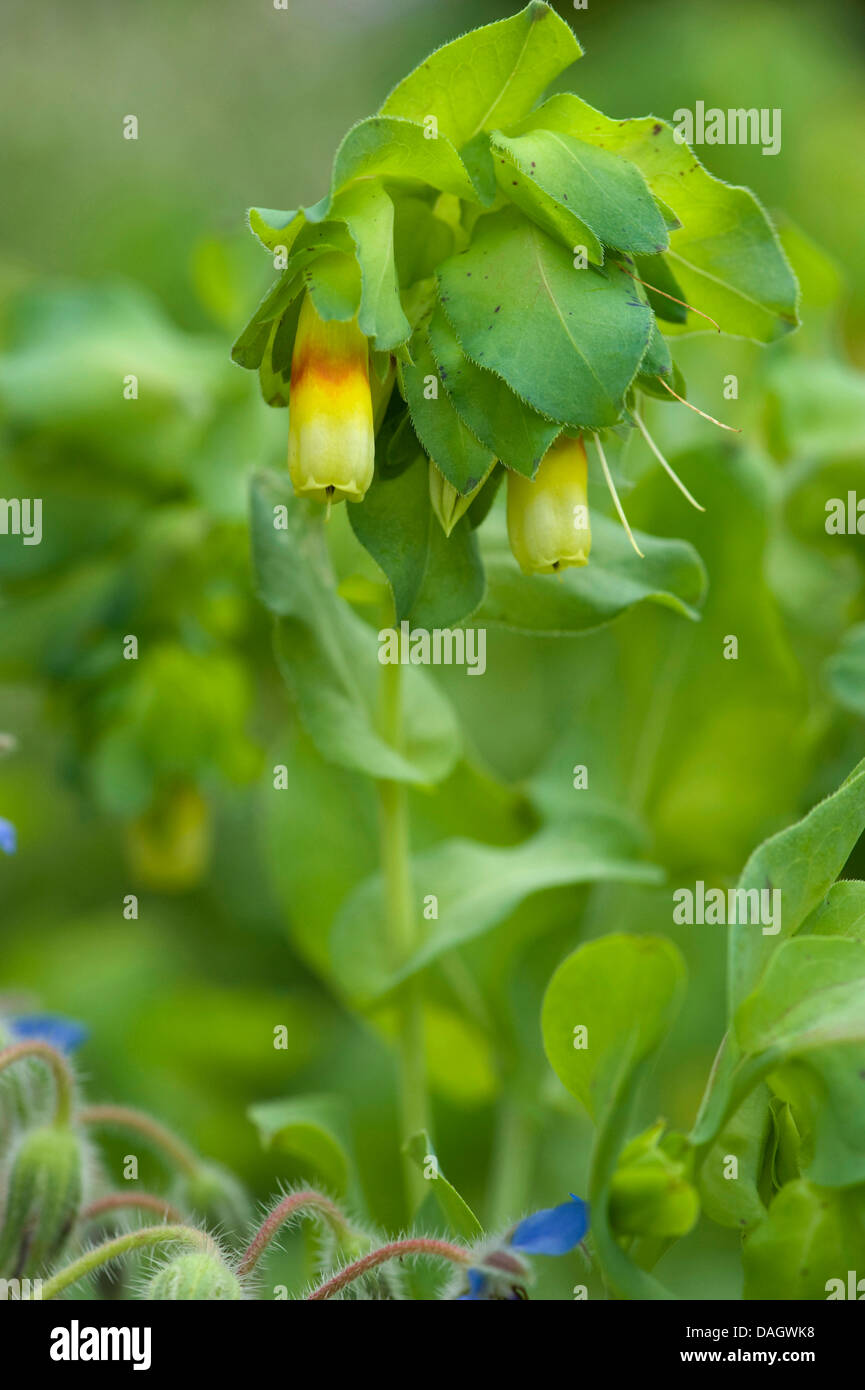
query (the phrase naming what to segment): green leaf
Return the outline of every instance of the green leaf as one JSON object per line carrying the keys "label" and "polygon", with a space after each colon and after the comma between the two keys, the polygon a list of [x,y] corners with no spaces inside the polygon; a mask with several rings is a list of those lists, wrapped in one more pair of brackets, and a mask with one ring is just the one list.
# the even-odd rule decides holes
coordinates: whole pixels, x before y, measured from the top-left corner
{"label": "green leaf", "polygon": [[865,624],[857,624],[845,633],[838,648],[828,660],[825,667],[827,682],[833,695],[840,705],[860,717],[865,717]]}
{"label": "green leaf", "polygon": [[858,765],[837,791],[816,806],[799,822],[767,840],[750,857],[739,880],[739,890],[781,890],[782,924],[777,935],[764,935],[760,927],[743,923],[729,927],[729,1008],[731,1015],[742,1001],[755,989],[780,943],[793,936],[836,879],[865,826],[865,760]]}
{"label": "green leaf", "polygon": [[422,198],[400,194],[395,196],[394,251],[399,284],[409,287],[432,276],[437,265],[453,252],[454,246],[454,232],[452,227],[434,212],[433,208]]}
{"label": "green leaf", "polygon": [[361,272],[357,260],[352,256],[335,250],[318,256],[305,275],[308,292],[320,317],[324,320],[348,321],[357,315],[361,299]]}
{"label": "green leaf", "polygon": [[[743,1252],[746,1299],[825,1301],[830,1296],[848,1298],[848,1271],[855,1270],[854,1283],[865,1265],[865,1187],[845,1191],[823,1189],[803,1179],[788,1184],[777,1194],[763,1223],[746,1239]],[[859,1289],[854,1289],[852,1296],[859,1299]]]}
{"label": "green leaf", "polygon": [[[415,666],[405,670],[406,696],[405,750],[401,752],[389,745],[377,730],[380,674],[376,634],[336,594],[321,524],[307,506],[295,500],[288,477],[263,472],[254,477],[252,492],[253,553],[260,598],[277,617],[276,642],[277,660],[304,727],[323,756],[330,761],[384,779],[431,784],[446,776],[458,756],[458,733],[454,714],[427,674]],[[285,529],[274,526],[278,516]]]}
{"label": "green leaf", "polygon": [[[769,377],[768,402],[774,451],[780,456],[811,461],[821,459],[838,462],[846,458],[858,463],[862,460],[865,432],[865,374],[843,362],[798,355],[775,364]],[[821,530],[826,520],[823,507],[818,512]],[[824,484],[824,497],[843,495],[836,492],[827,492]]]}
{"label": "green leaf", "polygon": [[808,1168],[809,1177],[827,1185],[845,1185],[865,1180],[865,1007],[865,942],[811,935],[788,941],[773,956],[759,988],[743,1002],[734,1019],[735,1039],[749,1067],[769,1075],[773,1091],[793,1103],[794,1111],[808,1109],[813,1137],[813,1159]]}
{"label": "green leaf", "polygon": [[692,620],[698,619],[706,584],[703,565],[694,548],[684,541],[662,539],[637,532],[636,537],[645,558],[636,556],[619,522],[593,512],[592,519],[593,546],[589,565],[583,568],[566,570],[560,577],[524,576],[510,552],[503,527],[494,525],[500,519],[494,514],[483,529],[487,595],[477,615],[477,622],[548,635],[581,633],[603,626],[639,603],[650,602],[665,606]]}
{"label": "green leaf", "polygon": [[519,846],[502,848],[454,839],[415,857],[412,870],[415,902],[433,891],[438,899],[438,920],[429,924],[425,943],[397,973],[392,972],[382,924],[386,920],[382,880],[378,874],[363,883],[345,903],[334,924],[331,943],[334,966],[346,990],[361,998],[371,999],[422,970],[444,954],[492,929],[512,912],[524,898],[549,887],[593,881],[658,882],[661,871],[638,858],[639,848],[632,830],[610,813],[596,812],[541,832]]}
{"label": "green leaf", "polygon": [[263,1147],[270,1152],[287,1154],[301,1163],[310,1177],[321,1180],[338,1195],[343,1195],[347,1189],[350,1171],[350,1163],[343,1135],[344,1128],[338,1100],[329,1096],[310,1096],[293,1099],[262,1102],[249,1106],[247,1114],[258,1130]]}
{"label": "green leaf", "polygon": [[[581,205],[575,198],[573,206],[567,206],[571,199],[571,194],[555,196],[546,186],[534,181],[530,159],[525,167],[520,163],[519,142],[510,142],[498,133],[492,140],[493,178],[501,194],[516,206],[554,240],[561,241],[575,257],[578,247],[584,247],[587,259],[594,265],[602,266],[605,258],[604,244],[592,227],[575,210]],[[552,139],[551,132],[538,132],[536,137],[525,137],[529,139],[550,135]]]}
{"label": "green leaf", "polygon": [[325,226],[311,229],[315,234],[311,243],[297,246],[288,260],[286,268],[264,296],[232,347],[232,358],[239,366],[254,370],[259,368],[280,321],[296,303],[307,283],[307,275],[314,262],[322,256],[344,254],[345,247],[340,245],[338,234],[343,229],[338,224],[330,223]]}
{"label": "green leaf", "polygon": [[659,375],[672,377],[673,365],[668,345],[661,332],[656,321],[653,321],[652,333],[645,353],[639,368],[638,382],[645,377],[654,378]]}
{"label": "green leaf", "polygon": [[[630,1072],[656,1051],[674,1021],[684,993],[686,973],[684,962],[677,948],[667,938],[612,934],[581,946],[558,967],[548,985],[542,1008],[542,1031],[547,1058],[565,1088],[581,1102],[596,1121],[600,1121],[616,1099],[625,1073]],[[577,1028],[586,1028],[586,1045],[581,1046]]]}
{"label": "green leaf", "polygon": [[482,601],[485,581],[477,541],[468,521],[463,518],[446,538],[431,506],[427,460],[421,456],[396,478],[383,478],[378,471],[363,501],[349,510],[349,521],[359,541],[387,575],[394,597],[396,622],[409,621],[424,629],[447,628],[467,618]]}
{"label": "green leaf", "polygon": [[[769,1106],[770,1094],[766,1086],[757,1086],[725,1125],[702,1162],[698,1174],[698,1183],[704,1213],[713,1221],[723,1226],[746,1231],[764,1219],[767,1210],[760,1191],[765,1152],[773,1124]],[[736,1159],[738,1167],[735,1177],[725,1176],[730,1157]]]}
{"label": "green leaf", "polygon": [[394,179],[409,179],[429,184],[439,190],[473,202],[478,201],[475,188],[454,146],[443,132],[436,138],[427,138],[423,124],[391,114],[380,114],[361,121],[347,133],[335,156],[330,193],[306,213],[310,220],[319,221],[329,214],[336,195],[357,180],[379,176]]}
{"label": "green leaf", "polygon": [[334,198],[327,217],[332,220],[345,221],[354,243],[361,276],[361,289],[358,320],[361,330],[373,343],[375,350],[388,351],[408,340],[412,331],[401,306],[394,256],[394,204],[379,179],[368,179],[351,185]]}
{"label": "green leaf", "polygon": [[[684,298],[682,289],[671,270],[667,258],[662,255],[639,255],[634,257],[634,263],[640,279],[646,282],[644,286],[648,301],[656,316],[664,321],[676,324],[686,324],[688,311],[687,306],[674,302]],[[656,289],[665,293],[655,293]],[[672,295],[673,299],[666,297]]]}
{"label": "green leaf", "polygon": [[[431,1140],[426,1131],[421,1131],[408,1138],[403,1146],[403,1151],[432,1185],[432,1192],[443,1215],[454,1233],[467,1242],[472,1242],[483,1236],[483,1229],[475,1214],[453,1186],[445,1177],[439,1166]],[[434,1177],[428,1177],[426,1171],[434,1164]]]}
{"label": "green leaf", "polygon": [[[616,122],[569,93],[552,97],[509,133],[516,136],[537,128],[563,132],[628,159],[641,170],[653,194],[671,208],[683,226],[671,233],[667,261],[683,290],[683,299],[717,320],[723,331],[769,343],[797,327],[797,283],[765,212],[750,190],[725,184],[708,173],[687,146],[678,143],[670,125],[651,117]],[[690,315],[687,330],[705,330],[705,321]]]}
{"label": "green leaf", "polygon": [[[504,156],[508,163],[496,158],[495,171],[501,191],[531,217],[537,204],[536,190],[542,191],[540,209],[555,234],[563,235],[569,250],[580,241],[579,227],[585,224],[599,242],[618,250],[657,255],[669,247],[666,224],[639,169],[628,160],[559,131],[539,129],[512,140],[497,133],[493,138],[494,155]],[[566,223],[558,230],[557,219],[561,211],[574,213],[579,209],[575,227]],[[590,254],[589,259],[601,263],[603,259]]]}
{"label": "green leaf", "polygon": [[630,1114],[648,1062],[665,1037],[678,1012],[685,984],[685,965],[677,948],[665,938],[613,934],[581,946],[558,967],[548,986],[542,1006],[542,1029],[546,1054],[563,1085],[584,1104],[596,1121],[597,1131],[592,1157],[589,1187],[593,1237],[606,1282],[621,1298],[670,1299],[669,1291],[637,1265],[620,1247],[612,1230],[610,1212],[611,1186],[625,1141]]}
{"label": "green leaf", "polygon": [[834,884],[824,899],[808,918],[801,931],[823,936],[839,936],[865,943],[865,883],[854,880],[845,880]]}
{"label": "green leaf", "polygon": [[429,325],[429,339],[440,379],[448,396],[462,420],[487,449],[506,466],[528,476],[533,476],[541,460],[559,432],[559,425],[540,414],[517,396],[499,376],[477,365],[466,356],[443,309],[438,306]]}
{"label": "green leaf", "polygon": [[624,395],[638,368],[651,334],[652,311],[635,297],[632,282],[618,267],[575,269],[572,255],[512,207],[480,219],[470,249],[446,261],[437,272],[442,303],[468,357],[503,377],[515,391],[540,412],[573,427],[598,428],[614,424],[621,418]]}
{"label": "green leaf", "polygon": [[474,30],[437,50],[394,88],[382,107],[382,113],[422,122],[431,114],[437,118],[439,132],[450,139],[459,150],[481,132],[507,126],[531,108],[548,84],[582,55],[582,50],[570,29],[548,5],[533,0],[518,15]]}
{"label": "green leaf", "polygon": [[473,491],[494,461],[492,452],[479,441],[463,422],[445,390],[441,389],[437,366],[427,334],[421,329],[411,340],[412,365],[401,366],[401,378],[415,431],[426,452],[457,491],[465,494]]}
{"label": "green leaf", "polygon": [[256,208],[249,208],[248,219],[251,231],[265,247],[273,253],[278,246],[285,247],[286,251],[290,251],[295,240],[304,225],[304,214],[298,210],[288,212]]}

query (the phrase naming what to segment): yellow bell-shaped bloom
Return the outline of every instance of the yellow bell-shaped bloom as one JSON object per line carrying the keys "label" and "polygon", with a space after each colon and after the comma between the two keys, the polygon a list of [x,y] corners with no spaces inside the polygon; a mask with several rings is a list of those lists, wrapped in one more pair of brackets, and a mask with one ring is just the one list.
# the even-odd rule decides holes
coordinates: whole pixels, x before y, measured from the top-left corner
{"label": "yellow bell-shaped bloom", "polygon": [[374,427],[370,386],[368,344],[356,321],[322,321],[308,293],[301,307],[292,360],[289,406],[289,472],[296,494],[321,501],[361,501],[372,481],[374,469]]}
{"label": "yellow bell-shaped bloom", "polygon": [[533,480],[508,471],[507,515],[508,533],[512,551],[524,573],[552,573],[571,566],[582,566],[588,563],[591,539],[587,494],[587,458],[583,440],[561,436],[547,451]]}

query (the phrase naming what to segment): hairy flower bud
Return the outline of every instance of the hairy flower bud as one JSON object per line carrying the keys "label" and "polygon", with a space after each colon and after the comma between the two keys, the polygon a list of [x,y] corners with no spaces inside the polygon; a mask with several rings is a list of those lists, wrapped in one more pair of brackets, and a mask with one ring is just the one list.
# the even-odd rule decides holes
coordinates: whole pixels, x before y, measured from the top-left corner
{"label": "hairy flower bud", "polygon": [[508,532],[512,551],[524,573],[552,573],[567,567],[587,565],[591,544],[591,537],[587,499],[587,459],[583,441],[562,436],[546,452],[533,481],[511,471],[508,472],[507,516]]}
{"label": "hairy flower bud", "polygon": [[45,1126],[24,1134],[12,1155],[0,1236],[0,1277],[32,1277],[40,1274],[61,1253],[73,1226],[82,1200],[84,1152],[81,1138],[74,1130]]}
{"label": "hairy flower bud", "polygon": [[301,308],[292,360],[289,408],[288,469],[296,494],[318,500],[362,500],[373,479],[375,449],[368,344],[356,321],[322,321],[308,293]]}
{"label": "hairy flower bud", "polygon": [[227,1169],[216,1163],[206,1162],[200,1165],[195,1173],[183,1176],[178,1183],[175,1194],[179,1203],[197,1216],[201,1217],[209,1226],[228,1231],[235,1232],[245,1228],[252,1214],[252,1205],[249,1195],[241,1182]]}
{"label": "hairy flower bud", "polygon": [[203,1251],[185,1253],[168,1260],[148,1281],[141,1296],[148,1301],[241,1301],[245,1295],[237,1278],[217,1254]]}

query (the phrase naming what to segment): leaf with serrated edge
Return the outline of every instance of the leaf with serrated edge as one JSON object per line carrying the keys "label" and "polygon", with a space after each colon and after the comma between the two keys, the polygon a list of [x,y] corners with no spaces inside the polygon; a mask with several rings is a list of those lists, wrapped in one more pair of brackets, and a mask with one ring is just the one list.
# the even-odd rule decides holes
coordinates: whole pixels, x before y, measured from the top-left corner
{"label": "leaf with serrated edge", "polygon": [[[688,302],[714,318],[724,331],[769,343],[797,326],[797,283],[766,213],[749,190],[722,182],[710,174],[686,145],[678,143],[670,126],[650,116],[616,122],[570,93],[554,96],[507,132],[514,137],[535,129],[558,130],[630,159],[642,172],[652,192],[669,205],[684,225],[671,233],[667,257]],[[683,331],[706,331],[706,321],[690,314]]]}
{"label": "leaf with serrated edge", "polygon": [[440,130],[459,150],[480,133],[510,124],[533,106],[549,83],[581,56],[582,51],[569,26],[547,5],[534,0],[513,17],[478,28],[436,50],[395,87],[381,109],[383,115],[397,115],[420,122],[434,114]]}
{"label": "leaf with serrated edge", "polygon": [[474,435],[507,467],[528,476],[533,476],[543,457],[559,433],[558,425],[536,411],[513,392],[502,378],[479,366],[466,356],[446,315],[439,305],[429,323],[429,339],[443,386],[457,411]]}
{"label": "leaf with serrated edge", "polygon": [[624,395],[634,377],[649,340],[654,315],[635,295],[632,281],[618,267],[575,269],[572,255],[512,207],[486,216],[478,222],[471,247],[438,268],[440,299],[467,356],[495,372],[538,411],[574,428],[601,428],[616,424],[622,415]]}
{"label": "leaf with serrated edge", "polygon": [[[667,227],[645,180],[637,166],[626,159],[559,131],[537,130],[512,140],[497,132],[493,137],[493,152],[507,156],[520,174],[516,179],[497,162],[496,173],[502,191],[515,203],[521,205],[521,191],[539,189],[561,210],[576,211],[599,242],[622,251],[657,255],[668,248]],[[566,244],[573,246],[576,242],[569,237]]]}

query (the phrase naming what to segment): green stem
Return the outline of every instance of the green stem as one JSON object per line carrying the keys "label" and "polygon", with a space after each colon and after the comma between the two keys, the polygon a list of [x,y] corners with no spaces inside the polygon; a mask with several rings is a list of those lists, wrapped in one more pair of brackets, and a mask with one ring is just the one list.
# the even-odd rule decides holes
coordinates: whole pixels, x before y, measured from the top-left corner
{"label": "green stem", "polygon": [[42,1287],[42,1301],[52,1299],[82,1278],[122,1255],[138,1249],[155,1246],[167,1242],[181,1241],[218,1254],[218,1248],[210,1236],[198,1229],[183,1225],[162,1225],[154,1227],[146,1227],[120,1235],[86,1252],[45,1282]]}
{"label": "green stem", "polygon": [[54,1123],[59,1127],[68,1126],[71,1116],[74,1091],[74,1082],[72,1074],[61,1053],[47,1043],[34,1040],[14,1044],[0,1051],[0,1071],[20,1060],[35,1058],[46,1063],[51,1071],[55,1082],[56,1102]]}
{"label": "green stem", "polygon": [[492,1191],[490,1207],[492,1228],[498,1228],[516,1222],[526,1204],[534,1159],[535,1139],[535,1127],[522,1106],[509,1100],[504,1100],[500,1103],[493,1158]]}
{"label": "green stem", "polygon": [[[418,943],[418,921],[411,876],[409,811],[406,785],[400,782],[381,779],[378,783],[380,818],[380,852],[385,891],[387,932],[392,964],[396,970],[405,963]],[[419,981],[413,977],[401,987],[397,998],[400,1114],[401,1140],[429,1126],[422,997]],[[381,729],[386,741],[399,752],[403,746],[401,667],[397,664],[382,665],[381,688]],[[423,1178],[410,1159],[406,1158],[405,1178],[410,1214],[420,1203],[424,1195]]]}
{"label": "green stem", "polygon": [[145,1137],[153,1146],[159,1150],[181,1171],[191,1176],[197,1175],[200,1167],[200,1161],[196,1154],[177,1136],[150,1116],[131,1108],[111,1105],[94,1105],[82,1109],[77,1116],[82,1124],[113,1127],[131,1130]]}

